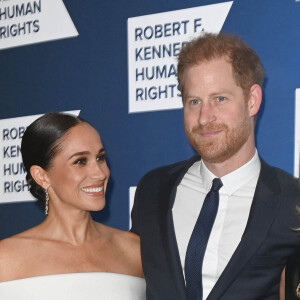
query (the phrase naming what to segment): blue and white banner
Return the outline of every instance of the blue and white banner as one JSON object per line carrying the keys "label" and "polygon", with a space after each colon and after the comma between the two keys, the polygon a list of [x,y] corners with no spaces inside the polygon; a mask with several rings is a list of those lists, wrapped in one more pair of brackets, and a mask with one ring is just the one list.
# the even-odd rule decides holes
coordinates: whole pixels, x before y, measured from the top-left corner
{"label": "blue and white banner", "polygon": [[[26,181],[26,173],[22,162],[21,149],[21,141],[27,126],[42,115],[32,115],[23,117],[13,118],[0,120],[0,129],[1,135],[0,144],[0,148],[2,152],[2,157],[0,165],[0,203],[12,202],[29,201],[36,200],[29,191],[29,188]],[[81,110],[75,110],[73,111],[69,111],[68,113],[78,116]]]}
{"label": "blue and white banner", "polygon": [[62,1],[63,0],[0,0],[0,49],[2,49],[30,44],[78,36],[78,33]]}
{"label": "blue and white banner", "polygon": [[[261,59],[267,76],[263,89],[263,101],[256,125],[256,146],[261,157],[268,163],[298,176],[300,149],[300,30],[299,22],[300,1],[264,0],[201,0],[143,1],[137,0],[93,1],[85,2],[81,0],[0,0],[0,49],[6,49],[0,52],[0,135],[0,239],[29,228],[43,219],[43,210],[39,210],[28,191],[19,148],[21,137],[29,123],[40,113],[54,111],[68,111],[78,108],[82,109],[80,115],[93,124],[100,133],[106,148],[111,175],[106,194],[107,205],[102,212],[93,213],[93,218],[108,225],[127,230],[130,221],[128,214],[131,210],[136,186],[143,175],[154,168],[187,159],[195,153],[184,133],[181,96],[177,86],[177,56],[184,43],[206,32],[226,32],[238,35],[257,52]],[[35,44],[47,41],[57,41],[44,44]]]}
{"label": "blue and white banner", "polygon": [[155,14],[131,18],[128,19],[128,65],[129,87],[129,113],[182,108],[180,93],[177,84],[176,58],[185,42],[204,32],[209,32],[218,33],[221,29],[232,5],[233,1],[222,3]]}

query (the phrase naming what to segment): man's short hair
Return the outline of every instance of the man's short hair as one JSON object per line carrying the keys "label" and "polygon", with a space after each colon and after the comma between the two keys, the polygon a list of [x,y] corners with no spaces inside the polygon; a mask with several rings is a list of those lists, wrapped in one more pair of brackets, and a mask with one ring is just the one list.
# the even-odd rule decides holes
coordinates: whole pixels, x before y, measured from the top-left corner
{"label": "man's short hair", "polygon": [[234,77],[237,85],[241,87],[243,90],[245,97],[249,97],[250,88],[254,83],[262,86],[265,75],[262,64],[258,56],[254,50],[237,36],[223,33],[217,34],[207,33],[185,44],[179,53],[177,70],[178,74],[178,80],[181,92],[183,94],[184,87],[183,80],[184,73],[186,69],[206,61],[210,61],[215,59],[224,58],[232,65]]}

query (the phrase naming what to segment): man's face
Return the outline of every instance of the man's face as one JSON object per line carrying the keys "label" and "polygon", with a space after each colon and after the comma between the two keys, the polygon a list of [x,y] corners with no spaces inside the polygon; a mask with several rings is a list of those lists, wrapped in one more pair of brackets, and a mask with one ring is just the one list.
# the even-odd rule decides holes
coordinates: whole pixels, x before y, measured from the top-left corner
{"label": "man's face", "polygon": [[249,149],[249,140],[253,138],[253,128],[251,128],[251,121],[249,103],[245,97],[242,88],[237,85],[233,77],[231,64],[227,62],[223,57],[212,61],[207,61],[191,67],[186,70],[184,74],[184,92],[183,96],[184,108],[184,121],[185,131],[189,141],[194,148],[201,156],[204,161],[211,163],[221,163],[229,159],[234,155],[242,155],[254,149]]}

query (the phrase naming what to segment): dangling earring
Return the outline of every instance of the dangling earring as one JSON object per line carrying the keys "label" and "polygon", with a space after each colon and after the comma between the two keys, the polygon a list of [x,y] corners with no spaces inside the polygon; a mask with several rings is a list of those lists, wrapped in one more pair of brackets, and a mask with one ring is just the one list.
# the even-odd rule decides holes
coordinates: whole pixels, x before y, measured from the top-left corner
{"label": "dangling earring", "polygon": [[45,199],[46,197],[45,206],[45,215],[48,215],[48,207],[49,199],[48,188],[45,188]]}
{"label": "dangling earring", "polygon": [[296,289],[296,292],[297,298],[300,298],[300,283],[299,283]]}

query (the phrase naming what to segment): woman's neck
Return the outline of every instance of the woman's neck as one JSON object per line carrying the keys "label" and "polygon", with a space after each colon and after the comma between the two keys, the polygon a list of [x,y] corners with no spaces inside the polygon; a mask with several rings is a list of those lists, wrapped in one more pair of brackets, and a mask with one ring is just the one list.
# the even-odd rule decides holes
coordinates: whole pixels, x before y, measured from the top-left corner
{"label": "woman's neck", "polygon": [[73,209],[73,210],[64,211],[64,213],[55,211],[49,211],[49,213],[45,220],[40,224],[40,229],[44,231],[45,238],[47,238],[68,243],[75,245],[81,245],[85,243],[89,238],[93,237],[97,234],[97,230],[94,222],[91,217],[90,213],[85,211],[81,211]]}

